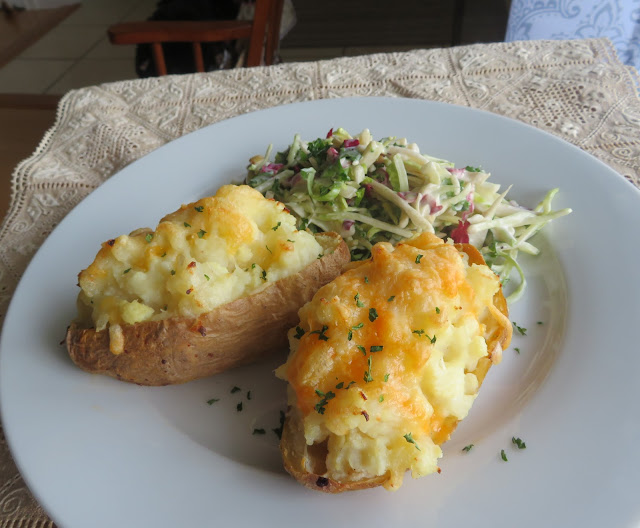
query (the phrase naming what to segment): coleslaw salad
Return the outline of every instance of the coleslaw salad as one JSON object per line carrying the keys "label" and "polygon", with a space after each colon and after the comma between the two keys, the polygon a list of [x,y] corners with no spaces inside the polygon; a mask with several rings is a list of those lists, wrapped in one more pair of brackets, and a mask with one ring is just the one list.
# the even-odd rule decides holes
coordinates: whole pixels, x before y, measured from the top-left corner
{"label": "coleslaw salad", "polygon": [[268,197],[281,201],[298,220],[298,229],[338,232],[348,245],[353,261],[368,258],[372,247],[377,242],[386,241],[394,244],[426,230],[455,243],[471,243],[480,250],[487,263],[505,285],[517,275],[506,299],[511,304],[522,296],[526,287],[526,277],[517,259],[520,252],[536,256],[540,252],[530,239],[549,222],[572,212],[569,208],[553,210],[551,204],[558,189],[551,189],[533,209],[528,208],[506,198],[512,187],[502,190],[499,185],[489,181],[490,173],[478,167],[457,167],[451,162],[421,153],[419,146],[403,138],[387,137],[376,142],[367,128],[355,137],[343,129],[330,130],[326,137],[306,142],[297,133],[288,148],[271,158],[273,147],[269,146],[264,156],[251,157],[246,183]]}

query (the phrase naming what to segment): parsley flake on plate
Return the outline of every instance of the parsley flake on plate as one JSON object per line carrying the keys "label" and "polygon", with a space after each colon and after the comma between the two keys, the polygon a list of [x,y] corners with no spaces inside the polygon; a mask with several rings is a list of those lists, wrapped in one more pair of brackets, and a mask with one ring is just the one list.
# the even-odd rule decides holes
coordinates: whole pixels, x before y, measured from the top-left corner
{"label": "parsley flake on plate", "polygon": [[513,322],[513,324],[517,331],[522,335],[526,335],[527,329],[520,326],[515,322]]}

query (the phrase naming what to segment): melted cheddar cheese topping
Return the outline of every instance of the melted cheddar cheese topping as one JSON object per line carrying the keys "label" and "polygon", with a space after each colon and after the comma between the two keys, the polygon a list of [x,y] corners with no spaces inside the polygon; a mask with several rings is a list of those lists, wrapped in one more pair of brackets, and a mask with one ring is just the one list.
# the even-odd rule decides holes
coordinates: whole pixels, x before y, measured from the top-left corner
{"label": "melted cheddar cheese topping", "polygon": [[[319,290],[313,299],[300,310],[300,326],[290,331],[291,355],[276,373],[289,382],[289,404],[298,408],[303,417],[303,427],[307,446],[325,443],[327,476],[339,481],[352,481],[388,474],[385,488],[394,489],[400,486],[405,471],[410,469],[414,478],[436,471],[442,443],[446,441],[458,422],[467,415],[490,363],[500,361],[501,349],[510,339],[511,326],[506,316],[494,307],[493,300],[500,287],[498,277],[485,265],[469,264],[467,255],[431,234],[426,233],[395,247],[383,242],[374,246],[371,259],[354,265],[350,270]],[[501,343],[492,338],[497,333],[509,337]]]}
{"label": "melted cheddar cheese topping", "polygon": [[282,203],[264,198],[262,194],[247,186],[226,185],[219,189],[215,195],[184,206],[162,219],[155,231],[144,229],[105,242],[91,265],[79,274],[80,295],[78,301],[81,320],[99,331],[109,327],[112,352],[119,353],[120,325],[179,316],[194,317],[210,311],[217,306],[253,293],[282,278],[296,273],[315,260],[324,250],[310,233],[296,230],[295,218],[286,211]]}

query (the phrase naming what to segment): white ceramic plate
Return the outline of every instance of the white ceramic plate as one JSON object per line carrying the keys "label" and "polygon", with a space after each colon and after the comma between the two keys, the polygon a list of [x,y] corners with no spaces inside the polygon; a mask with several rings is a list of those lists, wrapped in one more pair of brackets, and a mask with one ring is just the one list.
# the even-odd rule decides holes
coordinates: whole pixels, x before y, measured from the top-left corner
{"label": "white ceramic plate", "polygon": [[[638,493],[640,424],[638,416],[640,357],[636,337],[640,320],[640,244],[640,192],[604,164],[558,139],[517,122],[468,108],[407,99],[368,98],[314,101],[244,115],[195,132],[161,148],[118,173],[75,208],[53,232],[32,261],[14,295],[1,338],[0,391],[4,428],[17,464],[33,493],[59,526],[69,528],[211,526],[347,526],[365,522],[370,526],[478,526],[503,527],[630,526],[640,520]],[[574,214],[554,222],[540,241],[544,254],[525,263],[531,282],[525,298],[513,307],[511,319],[529,330],[526,336],[516,336],[501,365],[491,370],[472,412],[445,447],[441,473],[414,481],[407,475],[404,486],[394,494],[381,489],[331,496],[307,491],[282,472],[275,433],[284,404],[285,387],[270,372],[284,357],[181,386],[149,389],[82,372],[72,365],[59,343],[75,311],[76,274],[90,263],[101,242],[141,226],[154,226],[161,216],[183,204],[214,192],[221,184],[242,179],[248,158],[272,144],[283,150],[296,132],[311,140],[340,125],[356,133],[368,126],[376,138],[394,134],[418,142],[423,151],[465,165],[482,165],[497,183],[514,184],[512,198],[533,206],[550,187],[562,188],[553,206],[574,208]],[[512,435],[523,439],[528,447],[519,452],[511,442]],[[252,435],[253,428],[266,428],[266,436]],[[460,450],[469,442],[476,446],[469,454]],[[500,460],[502,448],[510,461]]]}

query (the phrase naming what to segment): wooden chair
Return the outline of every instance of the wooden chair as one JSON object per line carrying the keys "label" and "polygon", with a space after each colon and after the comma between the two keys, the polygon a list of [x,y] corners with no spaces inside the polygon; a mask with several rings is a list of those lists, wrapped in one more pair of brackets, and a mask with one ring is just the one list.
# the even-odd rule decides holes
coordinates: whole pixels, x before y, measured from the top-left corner
{"label": "wooden chair", "polygon": [[175,42],[183,42],[192,43],[196,71],[205,72],[201,43],[248,39],[248,49],[244,66],[250,67],[264,64],[269,65],[273,64],[279,44],[280,21],[282,14],[284,0],[255,0],[255,17],[250,21],[233,20],[229,21],[148,21],[116,24],[108,28],[108,35],[111,43],[118,45],[151,44],[157,75],[167,75],[167,70],[162,43]]}

